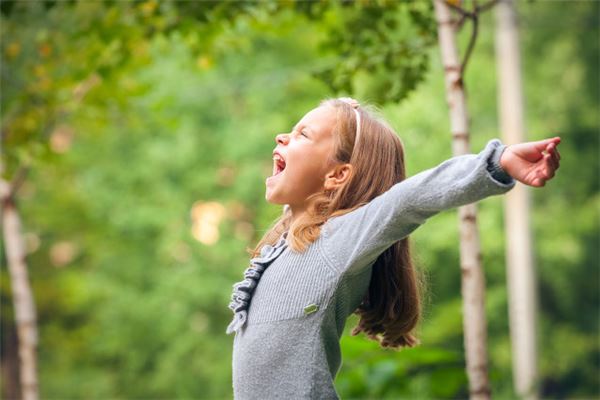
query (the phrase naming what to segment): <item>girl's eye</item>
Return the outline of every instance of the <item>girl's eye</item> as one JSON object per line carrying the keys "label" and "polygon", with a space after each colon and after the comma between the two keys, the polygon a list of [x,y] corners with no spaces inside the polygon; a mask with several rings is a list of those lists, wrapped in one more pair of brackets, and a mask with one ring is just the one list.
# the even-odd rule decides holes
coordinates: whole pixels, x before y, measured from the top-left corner
{"label": "girl's eye", "polygon": [[308,137],[305,132],[306,131],[301,131],[301,135],[308,138]]}

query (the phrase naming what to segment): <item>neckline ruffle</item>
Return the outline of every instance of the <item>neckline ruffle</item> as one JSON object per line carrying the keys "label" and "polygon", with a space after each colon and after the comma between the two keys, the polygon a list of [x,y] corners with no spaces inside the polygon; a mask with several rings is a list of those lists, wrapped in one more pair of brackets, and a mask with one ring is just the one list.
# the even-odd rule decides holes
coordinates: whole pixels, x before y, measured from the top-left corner
{"label": "neckline ruffle", "polygon": [[250,260],[250,265],[245,271],[243,280],[233,285],[233,292],[229,306],[234,313],[233,319],[227,328],[226,333],[228,334],[239,331],[246,324],[251,299],[257,285],[262,275],[266,269],[287,247],[287,231],[285,231],[274,245],[265,245],[261,248],[259,256],[255,257]]}

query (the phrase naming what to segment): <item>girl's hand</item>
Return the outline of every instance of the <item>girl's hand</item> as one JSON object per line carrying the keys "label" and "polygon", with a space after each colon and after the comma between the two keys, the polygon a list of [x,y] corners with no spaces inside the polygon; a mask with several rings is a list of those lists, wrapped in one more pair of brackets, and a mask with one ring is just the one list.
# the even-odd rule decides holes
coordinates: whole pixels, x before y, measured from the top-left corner
{"label": "girl's hand", "polygon": [[552,179],[556,170],[559,168],[560,156],[556,146],[561,142],[560,136],[540,141],[522,143],[508,146],[504,151],[500,159],[500,164],[504,171],[520,182],[524,184],[536,187],[543,187],[548,180]]}

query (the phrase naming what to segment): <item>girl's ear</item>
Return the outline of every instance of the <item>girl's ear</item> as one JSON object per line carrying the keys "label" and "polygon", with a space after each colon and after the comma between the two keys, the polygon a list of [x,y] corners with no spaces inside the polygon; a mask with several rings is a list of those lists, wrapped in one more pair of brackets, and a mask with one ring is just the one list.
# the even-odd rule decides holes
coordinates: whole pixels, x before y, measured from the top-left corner
{"label": "girl's ear", "polygon": [[352,165],[348,164],[340,164],[335,167],[327,173],[325,177],[324,186],[325,190],[334,190],[338,188],[348,181],[352,175],[353,169]]}

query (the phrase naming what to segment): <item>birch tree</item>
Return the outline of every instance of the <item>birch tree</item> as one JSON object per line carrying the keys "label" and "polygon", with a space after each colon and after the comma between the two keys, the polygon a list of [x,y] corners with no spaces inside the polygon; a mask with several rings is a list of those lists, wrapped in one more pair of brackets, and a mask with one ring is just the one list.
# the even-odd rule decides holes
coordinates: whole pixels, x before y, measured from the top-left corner
{"label": "birch tree", "polygon": [[[536,281],[531,246],[530,216],[529,207],[530,200],[529,189],[524,185],[519,184],[504,197],[505,210],[507,277],[513,374],[513,382],[516,392],[523,398],[536,398],[534,386],[537,374],[536,326],[535,322],[536,312]],[[524,117],[520,65],[520,55],[518,39],[517,17],[513,0],[501,0],[496,8],[496,55],[498,75],[500,127],[504,142],[508,144],[524,142]]]}
{"label": "birch tree", "polygon": [[10,183],[0,178],[0,192],[3,238],[10,277],[19,346],[18,352],[20,363],[19,369],[21,396],[23,400],[34,400],[38,399],[37,350],[38,336],[34,298],[29,281],[27,267],[25,260],[25,249],[21,226],[21,219],[14,200],[14,196],[24,177],[24,169],[20,171]]}
{"label": "birch tree", "polygon": [[[489,399],[491,394],[488,373],[487,340],[485,306],[485,280],[481,261],[482,257],[477,222],[477,209],[475,203],[459,207],[461,289],[463,300],[463,313],[464,341],[470,398],[475,399]],[[469,117],[463,80],[466,64],[474,45],[477,33],[478,13],[490,7],[495,2],[491,2],[479,7],[473,2],[474,9],[470,13],[459,7],[459,2],[446,2],[442,0],[434,0],[435,11],[438,27],[438,36],[442,61],[445,73],[445,82],[447,101],[449,108],[452,139],[453,155],[456,156],[470,153],[469,136]],[[472,35],[463,61],[460,60],[456,43],[456,28],[461,26],[467,17],[473,21]],[[451,7],[460,12],[460,20],[453,19]]]}

